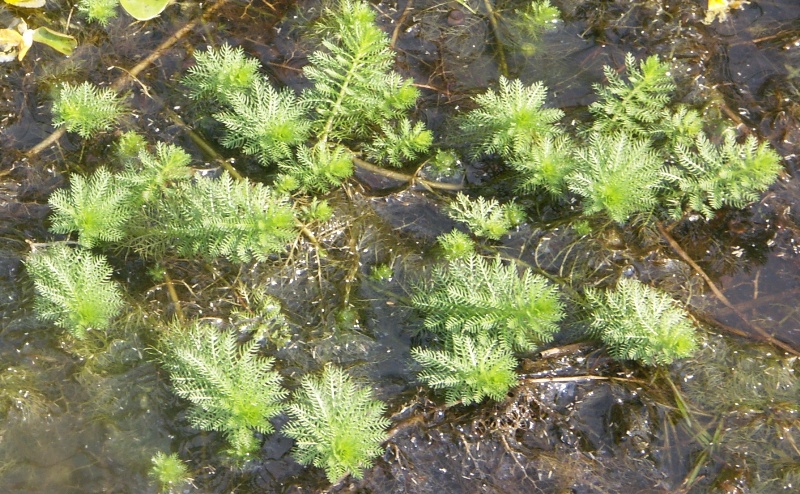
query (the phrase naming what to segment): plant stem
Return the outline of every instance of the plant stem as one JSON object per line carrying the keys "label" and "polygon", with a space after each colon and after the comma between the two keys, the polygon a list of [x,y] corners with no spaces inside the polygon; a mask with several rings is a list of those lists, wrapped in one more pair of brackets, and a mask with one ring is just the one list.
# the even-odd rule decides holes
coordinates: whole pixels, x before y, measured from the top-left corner
{"label": "plant stem", "polygon": [[484,0],[484,4],[488,14],[488,18],[491,26],[496,43],[496,49],[498,57],[498,63],[501,74],[508,79],[509,73],[503,46],[500,35],[500,30],[496,15],[490,0]]}
{"label": "plant stem", "polygon": [[459,184],[453,184],[434,182],[419,178],[414,175],[409,175],[397,172],[380,167],[354,156],[353,161],[355,165],[364,170],[392,179],[412,184],[417,183],[429,189],[435,189],[453,191],[458,191],[463,189],[463,185]]}
{"label": "plant stem", "polygon": [[794,356],[800,356],[800,351],[770,335],[767,331],[749,320],[738,308],[733,305],[704,271],[681,247],[669,233],[659,220],[656,225],[661,235],[678,255],[686,262],[701,276],[717,299],[735,314],[749,327],[769,343],[781,349]]}

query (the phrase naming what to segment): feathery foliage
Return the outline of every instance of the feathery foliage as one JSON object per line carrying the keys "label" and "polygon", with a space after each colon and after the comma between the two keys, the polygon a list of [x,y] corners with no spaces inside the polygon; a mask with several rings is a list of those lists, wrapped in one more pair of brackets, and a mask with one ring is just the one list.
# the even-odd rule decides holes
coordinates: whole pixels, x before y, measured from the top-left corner
{"label": "feathery foliage", "polygon": [[495,400],[501,400],[512,386],[516,385],[517,377],[515,370],[517,362],[509,348],[488,335],[484,330],[475,335],[451,334],[451,342],[446,350],[438,351],[416,347],[411,351],[412,357],[425,368],[419,375],[420,379],[435,389],[445,389],[447,402],[453,404],[460,402],[466,405],[482,402],[485,397]]}
{"label": "feathery foliage", "polygon": [[77,6],[79,12],[85,15],[89,21],[95,21],[104,27],[109,23],[109,21],[117,16],[117,8],[119,5],[119,0],[80,0]]}
{"label": "feathery foliage", "polygon": [[446,234],[439,236],[437,240],[442,249],[444,258],[449,261],[467,257],[475,253],[475,243],[468,235],[458,230],[454,230]]}
{"label": "feathery foliage", "polygon": [[677,359],[690,356],[697,346],[695,336],[694,328],[686,313],[668,294],[632,279],[620,279],[615,290],[598,291],[590,288],[586,290],[586,297],[593,309],[590,331],[601,339],[608,346],[610,354],[615,358],[622,360],[635,360],[648,365],[668,364]]}
{"label": "feathery foliage", "polygon": [[539,140],[536,145],[510,158],[509,165],[520,174],[521,180],[517,187],[521,191],[529,193],[540,187],[556,197],[560,196],[567,190],[567,178],[575,167],[575,161],[573,156],[575,144],[566,134],[556,135],[546,135]]}
{"label": "feathery foliage", "polygon": [[595,118],[592,130],[605,134],[624,132],[636,137],[649,137],[659,130],[659,124],[670,117],[667,106],[671,100],[671,95],[676,87],[669,72],[669,64],[660,61],[655,54],[640,62],[637,69],[635,57],[629,52],[624,60],[627,71],[627,81],[618,74],[613,67],[605,66],[604,71],[608,84],[593,86],[600,99],[588,107]]}
{"label": "feathery foliage", "polygon": [[372,399],[370,390],[356,385],[344,371],[334,366],[327,366],[319,378],[308,375],[303,378],[301,388],[294,393],[287,412],[293,418],[281,431],[297,442],[292,456],[303,465],[311,464],[324,469],[329,480],[333,483],[348,473],[357,478],[361,478],[363,469],[369,467],[374,458],[382,454],[381,444],[386,438],[386,430],[391,422],[382,415],[386,407],[382,402]]}
{"label": "feathery foliage", "polygon": [[491,337],[499,339],[509,348],[531,350],[539,343],[549,341],[558,328],[557,324],[564,316],[563,307],[556,288],[543,277],[526,270],[520,274],[514,264],[505,265],[498,259],[488,260],[475,254],[451,262],[446,266],[433,268],[430,285],[417,287],[410,303],[425,315],[425,327],[440,334],[477,334],[485,330]]}
{"label": "feathery foliage", "polygon": [[345,182],[353,173],[352,153],[345,147],[338,145],[329,146],[321,142],[312,147],[298,147],[296,161],[283,161],[278,165],[283,173],[282,179],[291,181],[293,185],[289,187],[285,186],[283,190],[291,190],[298,189],[305,192],[324,192]]}
{"label": "feathery foliage", "polygon": [[733,131],[727,131],[720,146],[715,145],[700,133],[696,138],[696,152],[691,148],[681,144],[675,146],[678,160],[683,169],[672,168],[668,177],[679,187],[681,195],[673,212],[676,217],[681,217],[684,203],[689,209],[702,213],[707,219],[714,215],[714,211],[725,206],[740,208],[758,199],[759,195],[775,181],[781,169],[780,156],[765,143],[759,144],[756,138],[751,134],[743,144],[737,144]]}
{"label": "feathery foliage", "polygon": [[102,89],[87,82],[76,86],[66,83],[62,84],[61,91],[53,103],[52,111],[53,115],[53,125],[58,126],[64,125],[67,131],[77,133],[83,138],[88,138],[100,131],[111,129],[118,121],[125,108],[121,100],[111,88]]}
{"label": "feathery foliage", "polygon": [[192,175],[192,171],[189,165],[191,158],[182,148],[171,144],[157,143],[155,155],[144,149],[138,150],[138,160],[128,160],[125,172],[119,176],[119,182],[131,190],[131,193],[135,195],[135,202],[139,205],[150,202],[164,193],[171,184],[190,179]]}
{"label": "feathery foliage", "polygon": [[248,92],[253,85],[259,80],[258,69],[259,65],[257,60],[246,56],[241,47],[233,48],[225,43],[218,50],[210,47],[204,52],[198,52],[194,54],[196,64],[188,70],[188,74],[182,79],[182,83],[189,88],[189,96],[195,100],[223,104],[227,102],[231,95]]}
{"label": "feathery foliage", "polygon": [[308,108],[307,102],[300,102],[290,89],[278,91],[267,82],[256,78],[246,91],[228,92],[226,98],[228,103],[227,110],[215,114],[215,118],[225,125],[226,132],[220,143],[229,148],[241,148],[245,154],[256,155],[260,163],[265,166],[291,157],[293,148],[304,143],[309,136],[310,122],[305,118]]}
{"label": "feathery foliage", "polygon": [[78,340],[86,337],[87,331],[105,329],[109,326],[110,320],[120,312],[123,304],[121,292],[116,283],[111,280],[112,269],[105,259],[81,248],[73,249],[61,244],[57,244],[44,249],[33,251],[25,261],[25,266],[34,283],[36,291],[35,308],[40,319],[53,322],[58,326],[67,330]]}
{"label": "feathery foliage", "polygon": [[295,237],[294,215],[285,198],[263,185],[252,183],[246,179],[235,181],[225,172],[219,179],[196,177],[194,181],[179,183],[149,209],[144,224],[138,225],[139,235],[132,242],[133,247],[146,255],[158,256],[174,246],[181,255],[190,256],[199,255],[208,258],[225,257],[234,262],[246,262],[252,259],[266,260],[270,254],[283,250],[287,242]]}
{"label": "feathery foliage", "polygon": [[51,222],[51,232],[65,234],[77,230],[80,245],[89,249],[103,242],[114,242],[122,239],[125,235],[124,226],[133,214],[130,190],[122,185],[113,174],[101,167],[88,179],[78,175],[71,176],[70,190],[63,189],[55,191],[49,198],[49,203],[53,211]]}
{"label": "feathery foliage", "polygon": [[168,454],[159,451],[151,459],[152,464],[148,475],[159,484],[161,492],[169,492],[178,491],[182,489],[184,485],[191,481],[188,469],[185,463],[181,461],[176,453]]}
{"label": "feathery foliage", "polygon": [[369,4],[361,1],[341,0],[335,11],[328,11],[323,21],[326,36],[322,43],[324,48],[309,55],[309,64],[304,69],[305,76],[313,83],[313,87],[303,93],[302,99],[316,111],[314,128],[323,142],[332,137],[336,140],[344,140],[369,135],[373,127],[386,121],[402,117],[416,102],[419,93],[410,82],[391,70],[395,55],[389,47],[389,38],[375,25],[375,14]]}
{"label": "feathery foliage", "polygon": [[502,22],[498,23],[500,38],[503,44],[519,50],[526,54],[533,54],[536,50],[536,43],[546,31],[554,29],[560,18],[560,11],[547,0],[533,0],[523,8],[514,11],[514,15],[505,16]]}
{"label": "feathery foliage", "polygon": [[448,206],[448,215],[455,220],[466,223],[474,234],[478,236],[496,240],[508,233],[510,229],[520,224],[525,219],[525,213],[520,207],[512,202],[502,205],[497,201],[493,199],[488,200],[480,196],[474,200],[459,192],[454,201]]}
{"label": "feathery foliage", "polygon": [[402,166],[404,162],[411,160],[428,151],[433,141],[433,135],[421,121],[413,124],[407,119],[402,119],[396,131],[391,125],[383,123],[379,124],[384,134],[379,136],[365,148],[370,158],[378,162],[385,162],[396,167]]}
{"label": "feathery foliage", "polygon": [[160,357],[170,375],[175,393],[193,403],[187,415],[192,425],[202,430],[212,430],[224,433],[231,446],[229,452],[234,458],[245,459],[259,448],[259,443],[253,433],[270,434],[274,429],[269,420],[279,414],[283,408],[281,402],[288,394],[280,385],[280,375],[272,369],[273,359],[260,356],[257,342],[253,340],[241,345],[237,344],[236,333],[221,331],[212,325],[196,322],[190,329],[173,328],[168,337],[163,339],[165,347]]}
{"label": "feathery foliage", "polygon": [[613,220],[622,224],[634,213],[652,211],[658,204],[657,193],[662,186],[664,175],[662,168],[662,161],[650,147],[647,140],[637,139],[625,134],[607,134],[593,133],[590,138],[588,147],[578,149],[575,153],[575,171],[567,177],[569,189],[585,199],[584,212],[590,214],[603,211]]}
{"label": "feathery foliage", "polygon": [[495,153],[507,159],[533,148],[541,138],[549,134],[557,134],[558,130],[554,123],[561,119],[564,114],[560,109],[544,109],[547,88],[540,82],[527,87],[518,80],[510,81],[501,75],[498,93],[491,89],[473,99],[480,107],[467,113],[461,121],[460,126],[467,141],[473,143],[473,151],[476,155]]}

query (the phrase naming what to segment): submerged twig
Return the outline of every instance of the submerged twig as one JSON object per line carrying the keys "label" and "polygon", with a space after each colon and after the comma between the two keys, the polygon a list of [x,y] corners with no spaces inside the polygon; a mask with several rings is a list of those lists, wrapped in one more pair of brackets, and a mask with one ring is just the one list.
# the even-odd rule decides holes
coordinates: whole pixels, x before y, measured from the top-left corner
{"label": "submerged twig", "polygon": [[[165,51],[172,47],[173,45],[193,31],[204,18],[216,11],[230,1],[228,0],[219,0],[212,5],[201,15],[186,24],[163,42],[145,58],[128,71],[123,72],[109,87],[118,92],[129,82],[151,64],[161,57]],[[34,156],[46,149],[60,139],[66,131],[64,127],[60,127],[32,148],[26,153],[29,157]]]}
{"label": "submerged twig", "polygon": [[422,179],[414,175],[409,175],[397,172],[380,167],[354,156],[353,161],[356,166],[364,170],[392,179],[412,184],[417,183],[429,189],[434,189],[454,191],[462,190],[464,185],[458,184],[454,184],[435,182]]}
{"label": "submerged twig", "polygon": [[[765,330],[748,319],[737,307],[732,304],[705,272],[682,248],[666,229],[661,222],[657,222],[656,225],[661,235],[678,255],[686,262],[701,276],[717,299],[730,310],[749,327],[762,338],[771,344],[787,352],[792,355],[800,356],[800,351],[772,336]],[[728,330],[727,326],[721,325],[722,328]]]}

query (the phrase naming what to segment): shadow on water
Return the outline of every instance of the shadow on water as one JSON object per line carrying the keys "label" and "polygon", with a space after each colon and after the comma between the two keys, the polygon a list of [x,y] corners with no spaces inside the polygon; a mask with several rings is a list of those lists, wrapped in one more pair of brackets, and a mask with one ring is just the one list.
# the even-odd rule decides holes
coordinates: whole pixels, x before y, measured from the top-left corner
{"label": "shadow on water", "polygon": [[[57,239],[47,230],[48,194],[66,185],[66,174],[110,166],[117,130],[89,142],[68,134],[37,157],[23,153],[52,132],[49,109],[56,86],[63,81],[108,84],[202,11],[196,2],[179,2],[154,21],[135,23],[122,14],[105,28],[87,23],[71,9],[74,2],[54,1],[38,14],[0,5],[0,23],[23,14],[31,25],[48,25],[77,36],[80,46],[69,59],[39,45],[23,61],[0,65],[0,413],[0,492],[157,492],[147,475],[153,453],[172,450],[189,462],[194,482],[186,492],[494,492],[515,493],[790,492],[800,484],[800,396],[797,359],[784,358],[773,348],[709,332],[697,357],[657,371],[615,363],[594,346],[575,343],[570,327],[542,357],[524,355],[520,385],[502,401],[469,407],[444,407],[440,397],[417,386],[415,365],[408,355],[422,322],[407,306],[408,287],[424,275],[435,260],[435,237],[455,227],[440,206],[447,198],[360,172],[358,182],[329,196],[336,215],[315,233],[326,253],[300,238],[283,258],[241,266],[177,259],[167,264],[184,315],[226,321],[242,299],[242,287],[262,287],[281,301],[290,324],[285,344],[269,347],[289,388],[298,386],[300,375],[334,362],[373,387],[376,396],[387,402],[394,423],[385,453],[360,481],[349,478],[331,488],[320,469],[301,467],[288,455],[293,442],[277,433],[265,438],[259,459],[234,469],[221,458],[225,438],[193,429],[186,420],[185,403],[174,397],[152,351],[159,324],[176,316],[166,284],[149,276],[145,260],[114,256],[115,277],[133,287],[127,312],[110,333],[83,343],[65,341],[59,330],[34,318],[32,287],[22,264],[31,243]],[[571,212],[570,204],[544,205],[536,198],[526,198],[532,221],[501,241],[496,250],[571,283],[607,284],[622,276],[634,276],[662,287],[716,324],[752,334],[750,322],[796,348],[800,345],[799,281],[800,190],[797,179],[800,106],[800,6],[793,0],[753,1],[723,20],[706,26],[703,9],[694,1],[554,0],[564,19],[529,52],[504,47],[509,74],[528,82],[543,80],[553,95],[552,103],[576,119],[584,118],[604,66],[621,67],[625,53],[656,54],[674,63],[682,101],[704,105],[709,122],[727,119],[769,140],[785,159],[786,175],[746,211],[723,211],[709,222],[684,222],[671,230],[674,237],[715,282],[748,323],[711,296],[702,280],[653,231],[607,228],[595,236],[581,235],[560,217]],[[185,97],[177,78],[192,64],[192,52],[228,41],[260,60],[272,81],[300,90],[307,83],[300,72],[316,42],[306,26],[321,8],[318,2],[271,2],[231,1],[163,54],[126,89],[132,108],[121,129],[141,131],[148,140],[179,143],[201,164],[212,161],[165,109],[171,109],[211,142],[220,129]],[[499,76],[498,49],[483,2],[402,2],[376,3],[381,27],[396,35],[397,69],[415,80],[422,91],[419,113],[446,142],[450,115],[470,105],[469,97],[493,86]],[[466,163],[466,184],[507,197],[512,194],[502,165],[490,161]],[[251,158],[226,152],[243,174],[267,181],[267,173]],[[497,2],[500,19],[518,5]],[[392,269],[388,279],[371,275],[384,265]],[[568,324],[581,325],[577,312]]]}

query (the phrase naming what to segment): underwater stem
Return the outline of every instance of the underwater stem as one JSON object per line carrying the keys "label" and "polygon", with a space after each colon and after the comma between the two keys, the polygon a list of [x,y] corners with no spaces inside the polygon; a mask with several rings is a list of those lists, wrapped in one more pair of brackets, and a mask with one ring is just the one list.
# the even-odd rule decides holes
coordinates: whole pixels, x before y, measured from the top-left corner
{"label": "underwater stem", "polygon": [[500,35],[500,29],[497,20],[496,15],[490,0],[484,0],[484,4],[488,14],[488,17],[496,43],[496,47],[498,58],[498,63],[501,74],[508,79],[509,75],[508,68]]}
{"label": "underwater stem", "polygon": [[663,238],[667,241],[674,251],[700,275],[709,287],[716,298],[732,311],[748,326],[768,342],[794,356],[800,356],[800,351],[785,343],[777,339],[768,333],[762,328],[749,320],[738,308],[733,305],[704,271],[697,263],[693,261],[666,229],[660,221],[655,224]]}

